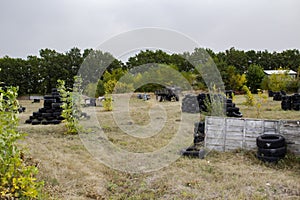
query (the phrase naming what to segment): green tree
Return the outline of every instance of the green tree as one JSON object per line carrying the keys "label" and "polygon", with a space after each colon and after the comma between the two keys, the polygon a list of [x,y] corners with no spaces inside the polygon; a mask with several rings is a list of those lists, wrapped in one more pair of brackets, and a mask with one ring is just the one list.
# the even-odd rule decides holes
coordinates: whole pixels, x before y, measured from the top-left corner
{"label": "green tree", "polygon": [[223,79],[226,89],[239,90],[240,90],[245,83],[246,83],[246,79],[245,74],[240,75],[237,71],[235,67],[233,66],[228,66],[225,72],[225,77],[223,77]]}
{"label": "green tree", "polygon": [[278,91],[285,90],[287,89],[287,85],[292,81],[291,77],[287,74],[287,71],[280,69],[278,74],[271,74],[269,77],[269,81],[268,86],[270,90],[274,91]]}
{"label": "green tree", "polygon": [[262,67],[258,65],[253,65],[255,64],[251,65],[250,65],[246,73],[246,77],[247,81],[246,84],[249,88],[252,93],[257,93],[257,90],[260,89],[262,81],[265,75]]}

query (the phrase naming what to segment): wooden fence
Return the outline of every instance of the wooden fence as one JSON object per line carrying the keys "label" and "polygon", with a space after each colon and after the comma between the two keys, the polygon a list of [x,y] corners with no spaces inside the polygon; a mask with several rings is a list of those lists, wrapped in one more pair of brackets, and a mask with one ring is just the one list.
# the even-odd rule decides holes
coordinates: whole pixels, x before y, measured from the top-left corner
{"label": "wooden fence", "polygon": [[210,116],[205,118],[205,147],[209,149],[213,149],[219,151],[227,151],[237,149],[239,148],[248,150],[256,148],[256,139],[259,135],[266,134],[279,134],[285,137],[287,144],[287,148],[291,151],[300,156],[300,121],[284,120],[272,120],[237,118],[230,118],[214,117]]}

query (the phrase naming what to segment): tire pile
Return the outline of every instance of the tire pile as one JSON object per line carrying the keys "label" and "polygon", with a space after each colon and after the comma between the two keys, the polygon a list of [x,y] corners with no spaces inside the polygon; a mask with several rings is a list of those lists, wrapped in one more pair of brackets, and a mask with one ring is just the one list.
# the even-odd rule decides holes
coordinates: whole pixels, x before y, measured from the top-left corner
{"label": "tire pile", "polygon": [[281,101],[283,96],[287,95],[286,94],[286,92],[282,91],[278,92],[273,92],[273,101]]}
{"label": "tire pile", "polygon": [[52,124],[58,124],[64,119],[61,115],[62,111],[61,105],[62,105],[61,97],[59,93],[56,88],[53,88],[52,91],[51,95],[45,95],[44,98],[44,107],[39,109],[37,112],[33,112],[29,119],[26,120],[25,123],[28,124],[36,125],[41,124],[45,125]]}
{"label": "tire pile", "polygon": [[205,123],[203,122],[196,122],[194,125],[194,145],[200,144],[200,143],[204,141],[205,135]]}
{"label": "tire pile", "polygon": [[188,94],[183,98],[182,103],[182,112],[193,113],[199,113],[200,111],[200,106],[199,104],[201,103],[198,103],[197,96],[190,94]]}
{"label": "tire pile", "polygon": [[232,101],[232,99],[224,97],[224,96],[217,94],[212,96],[208,94],[203,93],[199,93],[201,94],[197,95],[188,94],[183,98],[182,103],[182,112],[193,113],[204,112],[208,112],[207,105],[205,102],[211,102],[211,98],[215,98],[213,99],[218,100],[224,102],[224,109],[226,109],[226,115],[229,117],[241,117],[243,116],[239,109]]}
{"label": "tire pile", "polygon": [[300,109],[300,94],[294,94],[290,96],[286,95],[287,96],[282,96],[281,107],[284,110],[294,110],[299,111]]}
{"label": "tire pile", "polygon": [[277,162],[285,157],[287,150],[285,139],[283,136],[276,134],[265,134],[258,137],[257,136],[256,143],[258,148],[257,153],[257,158],[265,162],[268,162],[272,163]]}
{"label": "tire pile", "polygon": [[156,100],[160,102],[165,101],[179,101],[179,94],[181,90],[179,87],[167,87],[159,90],[157,90],[153,93],[156,95]]}
{"label": "tire pile", "polygon": [[196,122],[194,125],[194,145],[182,150],[181,153],[181,155],[190,157],[194,157],[203,159],[205,155],[205,151],[199,148],[198,146],[204,141],[205,135],[205,123],[203,122]]}

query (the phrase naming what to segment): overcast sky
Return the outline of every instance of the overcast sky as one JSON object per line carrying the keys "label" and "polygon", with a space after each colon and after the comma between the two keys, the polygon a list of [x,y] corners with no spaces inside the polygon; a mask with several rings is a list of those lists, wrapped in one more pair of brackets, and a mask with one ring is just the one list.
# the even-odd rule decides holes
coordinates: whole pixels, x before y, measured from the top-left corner
{"label": "overcast sky", "polygon": [[253,49],[258,50],[281,51],[285,49],[300,49],[300,0],[294,0],[180,0],[82,0],[0,0],[0,57],[7,55],[11,57],[18,57],[25,58],[29,55],[38,55],[40,49],[45,48],[55,49],[60,52],[65,52],[75,46],[81,49],[90,48],[95,48],[101,43],[115,35],[134,29],[146,27],[159,27],[178,31],[194,39],[202,47],[206,47],[218,51],[223,51],[232,47],[245,50]]}

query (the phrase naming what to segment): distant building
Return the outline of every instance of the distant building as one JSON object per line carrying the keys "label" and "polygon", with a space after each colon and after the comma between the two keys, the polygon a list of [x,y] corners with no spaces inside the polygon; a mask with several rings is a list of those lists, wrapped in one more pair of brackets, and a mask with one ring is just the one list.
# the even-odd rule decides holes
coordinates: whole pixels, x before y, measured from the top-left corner
{"label": "distant building", "polygon": [[297,74],[298,73],[292,70],[264,70],[264,73],[268,76],[272,75],[273,74],[281,74],[286,73],[292,77],[292,78],[296,78]]}

